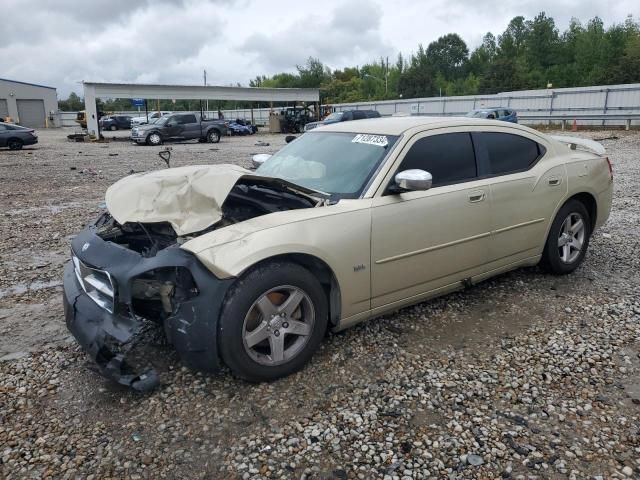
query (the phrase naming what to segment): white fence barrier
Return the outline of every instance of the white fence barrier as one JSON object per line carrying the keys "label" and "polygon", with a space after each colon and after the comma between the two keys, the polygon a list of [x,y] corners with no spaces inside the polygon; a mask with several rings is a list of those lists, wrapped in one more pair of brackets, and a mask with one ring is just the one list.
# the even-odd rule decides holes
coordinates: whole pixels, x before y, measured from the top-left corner
{"label": "white fence barrier", "polygon": [[[404,99],[337,104],[331,105],[337,111],[357,109],[378,110],[384,117],[395,114],[441,116],[463,115],[473,109],[487,107],[505,107],[515,109],[518,114],[519,122],[525,124],[553,123],[560,124],[568,119],[577,118],[579,125],[640,125],[640,84],[617,85],[505,92],[492,95],[484,95]],[[225,119],[233,120],[238,119],[251,120],[252,116],[256,125],[268,125],[270,108],[226,110],[222,111]],[[76,112],[59,112],[60,123],[66,127],[79,126],[75,121]],[[143,112],[129,111],[120,113],[135,116],[144,115]],[[218,117],[218,111],[208,111],[207,116],[214,118]]]}

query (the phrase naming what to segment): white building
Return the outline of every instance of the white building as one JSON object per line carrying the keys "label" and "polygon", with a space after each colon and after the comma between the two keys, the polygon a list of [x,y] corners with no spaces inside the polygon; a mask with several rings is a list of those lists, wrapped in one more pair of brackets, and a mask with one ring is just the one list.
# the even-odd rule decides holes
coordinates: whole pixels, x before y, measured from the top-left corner
{"label": "white building", "polygon": [[24,126],[34,128],[41,128],[58,126],[58,120],[57,113],[58,109],[56,88],[0,78],[0,119],[4,120],[6,117],[10,117],[11,121]]}

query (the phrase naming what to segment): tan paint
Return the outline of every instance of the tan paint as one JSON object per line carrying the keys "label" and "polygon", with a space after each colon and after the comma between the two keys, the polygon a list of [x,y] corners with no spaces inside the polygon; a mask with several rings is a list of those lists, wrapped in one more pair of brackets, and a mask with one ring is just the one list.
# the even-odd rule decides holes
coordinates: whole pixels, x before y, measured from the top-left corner
{"label": "tan paint", "polygon": [[[237,277],[258,262],[279,255],[294,253],[311,255],[325,262],[334,273],[340,289],[342,304],[340,330],[370,317],[462,288],[462,279],[476,282],[524,265],[533,265],[538,262],[552,221],[561,205],[574,194],[585,192],[592,194],[598,203],[597,227],[605,223],[611,207],[612,187],[605,159],[593,153],[571,150],[565,145],[529,128],[501,122],[460,118],[433,118],[406,117],[356,121],[320,127],[313,131],[337,131],[399,135],[398,141],[361,199],[341,201],[334,205],[274,213],[215,230],[188,241],[181,247],[192,252],[219,278]],[[548,152],[533,168],[526,172],[433,188],[427,191],[388,195],[383,194],[409,146],[421,136],[461,131],[494,131],[517,133],[544,144]],[[214,224],[220,217],[220,206],[236,180],[252,172],[232,166],[190,167],[138,176],[131,180],[118,182],[107,193],[107,204],[117,221],[169,221],[182,232],[193,232]]]}
{"label": "tan paint", "polygon": [[107,190],[105,198],[108,210],[119,223],[134,222],[152,223],[157,222],[169,222],[179,236],[203,230],[221,220],[221,206],[231,189],[240,178],[253,172],[234,165],[199,165],[160,170],[131,175],[122,179],[114,184]]}

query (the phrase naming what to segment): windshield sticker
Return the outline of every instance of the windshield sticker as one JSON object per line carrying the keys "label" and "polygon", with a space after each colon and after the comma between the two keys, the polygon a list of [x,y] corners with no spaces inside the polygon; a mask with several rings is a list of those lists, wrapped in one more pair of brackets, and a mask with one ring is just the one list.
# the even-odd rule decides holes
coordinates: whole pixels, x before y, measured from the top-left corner
{"label": "windshield sticker", "polygon": [[386,147],[388,144],[388,140],[386,136],[382,135],[358,134],[353,138],[352,143],[359,143],[373,145],[382,147]]}

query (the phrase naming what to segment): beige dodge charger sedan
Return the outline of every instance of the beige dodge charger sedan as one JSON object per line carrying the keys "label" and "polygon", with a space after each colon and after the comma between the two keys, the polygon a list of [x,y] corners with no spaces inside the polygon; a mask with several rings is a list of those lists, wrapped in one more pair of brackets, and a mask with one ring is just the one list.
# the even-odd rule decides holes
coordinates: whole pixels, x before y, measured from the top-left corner
{"label": "beige dodge charger sedan", "polygon": [[151,321],[160,324],[184,363],[197,370],[216,371],[224,362],[236,376],[252,381],[270,380],[292,373],[307,363],[329,329],[341,330],[372,317],[460,289],[518,267],[541,264],[553,274],[572,273],[584,259],[592,232],[607,220],[612,202],[612,169],[603,147],[596,142],[572,137],[552,137],[516,124],[468,118],[397,117],[346,122],[320,127],[302,135],[269,158],[255,158],[260,165],[254,172],[234,165],[198,165],[135,174],[116,182],[106,193],[107,211],[72,240],[72,256],[64,275],[64,299],[68,329],[95,360],[104,376],[142,391],[156,386],[159,377],[152,365],[137,365],[129,356]]}

